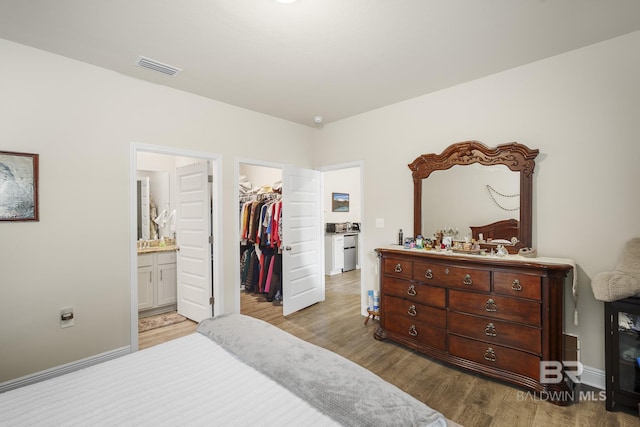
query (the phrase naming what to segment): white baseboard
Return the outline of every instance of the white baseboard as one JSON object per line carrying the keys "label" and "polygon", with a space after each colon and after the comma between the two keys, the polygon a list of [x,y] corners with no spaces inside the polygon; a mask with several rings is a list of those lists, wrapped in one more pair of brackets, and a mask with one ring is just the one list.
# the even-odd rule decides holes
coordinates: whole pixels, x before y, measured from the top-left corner
{"label": "white baseboard", "polygon": [[[0,393],[59,376],[126,355],[131,352],[130,346],[120,348],[84,359],[63,365],[5,382],[0,384]],[[606,389],[605,375],[605,371],[584,365],[582,374],[580,378],[580,382],[589,386],[604,390]],[[363,316],[368,315],[364,312]]]}
{"label": "white baseboard", "polygon": [[120,348],[76,361],[38,372],[5,382],[0,384],[0,393],[39,382],[62,375],[97,364],[129,354],[131,350],[130,346]]}
{"label": "white baseboard", "polygon": [[604,370],[602,370],[586,366],[583,366],[583,370],[582,374],[580,378],[580,382],[589,386],[604,390],[606,389],[606,374]]}

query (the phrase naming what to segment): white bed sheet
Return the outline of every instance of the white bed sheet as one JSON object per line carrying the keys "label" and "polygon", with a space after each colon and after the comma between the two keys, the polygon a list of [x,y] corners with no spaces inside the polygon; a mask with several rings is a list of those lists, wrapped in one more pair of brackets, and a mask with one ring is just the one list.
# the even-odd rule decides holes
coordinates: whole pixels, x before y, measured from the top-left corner
{"label": "white bed sheet", "polygon": [[0,394],[0,425],[16,427],[21,426],[251,426],[336,426],[336,422],[258,371],[240,361],[199,332],[132,354],[59,377]]}

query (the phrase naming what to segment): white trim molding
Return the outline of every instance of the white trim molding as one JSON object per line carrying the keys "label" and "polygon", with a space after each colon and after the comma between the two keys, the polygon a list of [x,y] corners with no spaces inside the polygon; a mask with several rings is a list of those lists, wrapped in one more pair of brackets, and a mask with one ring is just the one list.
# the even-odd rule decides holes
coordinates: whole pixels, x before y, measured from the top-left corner
{"label": "white trim molding", "polygon": [[11,380],[0,384],[0,393],[43,381],[95,365],[99,364],[103,362],[121,357],[131,353],[131,348],[126,346],[83,359],[55,367]]}

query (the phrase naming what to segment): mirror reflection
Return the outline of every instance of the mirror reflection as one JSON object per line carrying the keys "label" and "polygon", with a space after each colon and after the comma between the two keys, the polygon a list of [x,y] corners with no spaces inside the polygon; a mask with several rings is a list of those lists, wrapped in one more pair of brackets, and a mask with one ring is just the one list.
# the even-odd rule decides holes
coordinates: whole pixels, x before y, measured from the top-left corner
{"label": "mirror reflection", "polygon": [[137,170],[137,233],[138,239],[152,240],[164,237],[169,237],[169,227],[166,225],[168,217],[171,213],[170,208],[170,177],[168,172],[140,170]]}
{"label": "mirror reflection", "polygon": [[465,237],[478,240],[483,245],[483,234],[487,241],[486,245],[505,244],[509,253],[515,253],[521,248],[531,247],[532,237],[532,177],[535,166],[535,159],[540,151],[515,142],[503,144],[491,148],[478,141],[465,141],[450,145],[441,154],[431,153],[419,155],[409,166],[412,172],[414,188],[414,237],[420,235],[430,238],[437,232],[438,238],[452,236],[469,244]]}
{"label": "mirror reflection", "polygon": [[519,192],[520,174],[511,170],[503,165],[486,166],[478,164],[458,165],[446,170],[438,170],[433,172],[428,179],[422,179],[422,229],[424,237],[432,238],[437,231],[445,229],[458,230],[457,238],[462,240],[467,236],[472,237],[471,227],[503,220],[519,219],[520,199]]}

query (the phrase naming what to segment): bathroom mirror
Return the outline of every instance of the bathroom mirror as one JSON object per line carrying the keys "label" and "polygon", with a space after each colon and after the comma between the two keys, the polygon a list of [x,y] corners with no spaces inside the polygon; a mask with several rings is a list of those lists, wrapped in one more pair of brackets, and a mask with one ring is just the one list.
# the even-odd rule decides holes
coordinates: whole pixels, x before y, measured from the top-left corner
{"label": "bathroom mirror", "polygon": [[532,181],[536,155],[540,152],[517,143],[502,144],[492,149],[477,141],[466,141],[451,145],[440,154],[424,154],[416,158],[409,166],[412,172],[414,187],[414,236],[421,234],[427,237],[433,237],[433,233],[444,228],[458,229],[457,239],[462,240],[466,236],[477,238],[477,233],[485,230],[493,235],[483,236],[509,240],[514,236],[518,241],[509,249],[512,253],[523,247],[530,247],[532,240]]}
{"label": "bathroom mirror", "polygon": [[169,210],[171,205],[170,194],[170,173],[161,171],[137,170],[137,219],[138,217],[137,229],[138,239],[156,239],[162,236],[163,231],[152,221],[164,210]]}

